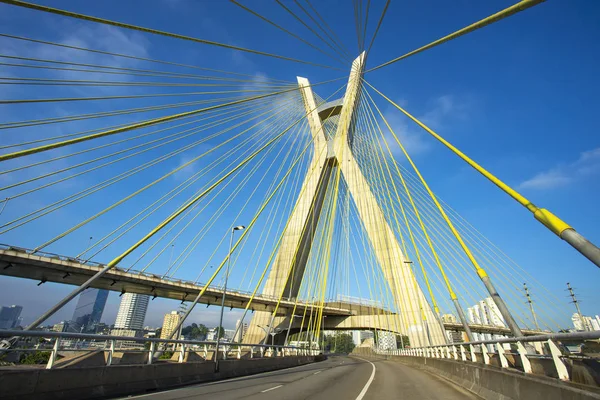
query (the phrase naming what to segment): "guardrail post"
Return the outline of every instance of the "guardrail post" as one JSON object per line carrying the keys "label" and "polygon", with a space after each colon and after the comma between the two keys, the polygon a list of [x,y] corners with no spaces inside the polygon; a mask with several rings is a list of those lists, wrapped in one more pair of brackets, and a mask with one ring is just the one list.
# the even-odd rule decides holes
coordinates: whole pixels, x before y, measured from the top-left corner
{"label": "guardrail post", "polygon": [[149,347],[147,364],[152,364],[153,360],[153,355],[155,351],[155,342],[150,342],[150,347]]}
{"label": "guardrail post", "polygon": [[455,345],[452,345],[453,352],[453,356],[454,360],[458,360],[458,358],[457,349]]}
{"label": "guardrail post", "polygon": [[462,361],[466,361],[466,355],[464,346],[461,343],[460,347],[461,359]]}
{"label": "guardrail post", "polygon": [[488,365],[490,364],[490,358],[488,352],[487,346],[483,344],[482,343],[481,347],[483,358],[485,364]]}
{"label": "guardrail post", "polygon": [[185,358],[186,348],[186,347],[185,343],[182,343],[181,345],[179,357],[178,361],[179,363],[183,363]]}
{"label": "guardrail post", "polygon": [[477,362],[477,359],[474,347],[472,344],[469,344],[470,353],[471,357],[471,362]]}
{"label": "guardrail post", "polygon": [[47,363],[46,368],[46,369],[50,369],[52,368],[57,356],[57,353],[59,348],[60,338],[56,338],[54,345]]}
{"label": "guardrail post", "polygon": [[537,354],[544,354],[544,349],[542,343],[543,342],[533,342],[534,349],[536,350]]}
{"label": "guardrail post", "polygon": [[560,350],[557,346],[552,339],[548,339],[547,343],[548,343],[551,355],[556,369],[559,377],[561,380],[568,381],[569,377],[568,371],[565,366],[561,359],[562,354]]}
{"label": "guardrail post", "polygon": [[107,361],[106,365],[109,366],[112,364],[114,353],[116,343],[115,340],[110,340],[109,355],[108,353]]}
{"label": "guardrail post", "polygon": [[532,369],[531,364],[528,358],[527,357],[527,352],[525,348],[521,342],[517,342],[517,349],[520,356],[521,362],[525,373],[532,373]]}
{"label": "guardrail post", "polygon": [[250,358],[253,359],[254,357],[254,347],[252,346],[250,346]]}
{"label": "guardrail post", "polygon": [[501,343],[496,343],[497,354],[498,354],[502,368],[508,368],[509,366],[508,361],[505,355],[505,351]]}
{"label": "guardrail post", "polygon": [[241,359],[241,348],[239,345],[237,348],[237,359]]}
{"label": "guardrail post", "polygon": [[[225,360],[227,359],[228,346],[224,345],[223,348],[224,349],[222,353],[223,355],[222,359]],[[217,350],[217,356],[218,354],[218,348]]]}
{"label": "guardrail post", "polygon": [[262,347],[259,348],[260,353],[260,357],[263,358],[264,356],[264,348]]}
{"label": "guardrail post", "polygon": [[450,359],[451,357],[450,352],[450,348],[449,346],[445,346],[446,352],[446,358]]}

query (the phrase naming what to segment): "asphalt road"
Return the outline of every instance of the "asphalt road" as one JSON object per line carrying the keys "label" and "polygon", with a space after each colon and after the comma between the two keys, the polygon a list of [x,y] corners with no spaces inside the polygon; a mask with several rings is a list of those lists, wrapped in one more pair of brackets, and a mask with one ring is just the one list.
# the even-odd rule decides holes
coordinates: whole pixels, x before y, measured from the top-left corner
{"label": "asphalt road", "polygon": [[393,361],[360,359],[355,357],[331,356],[327,361],[276,371],[204,384],[195,385],[154,393],[127,397],[131,399],[163,400],[212,398],[221,400],[238,399],[280,400],[287,399],[313,399],[334,400],[341,399],[364,400],[387,399],[440,399],[449,400],[478,399],[480,398],[442,379],[421,371],[413,369]]}

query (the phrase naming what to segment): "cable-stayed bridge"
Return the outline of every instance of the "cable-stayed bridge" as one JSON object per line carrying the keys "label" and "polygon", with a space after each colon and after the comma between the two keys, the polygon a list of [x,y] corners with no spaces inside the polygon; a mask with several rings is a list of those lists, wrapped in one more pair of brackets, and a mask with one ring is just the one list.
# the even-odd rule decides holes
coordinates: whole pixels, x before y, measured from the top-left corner
{"label": "cable-stayed bridge", "polygon": [[[187,343],[174,337],[199,304],[221,306],[221,323],[225,308],[242,310],[241,321],[250,324],[236,351],[271,348],[270,356],[291,351],[298,357],[313,355],[312,342],[323,351],[324,330],[375,330],[375,356],[443,358],[488,364],[494,358],[504,370],[511,366],[505,353],[514,350],[514,368],[533,373],[528,356],[548,356],[563,381],[566,369],[554,333],[562,330],[569,314],[563,301],[474,227],[439,196],[422,171],[394,118],[404,117],[476,171],[527,210],[546,229],[600,267],[600,250],[554,213],[535,204],[447,140],[442,132],[409,112],[387,89],[370,81],[376,72],[537,5],[540,0],[525,0],[409,52],[371,66],[369,56],[391,2],[382,3],[372,36],[366,35],[371,2],[354,1],[358,52],[348,50],[311,2],[275,3],[280,11],[310,32],[302,37],[248,5],[233,1],[231,5],[328,57],[318,62],[17,0],[2,0],[3,8],[80,24],[82,40],[47,38],[32,27],[23,32],[0,32],[7,49],[0,54],[3,85],[10,88],[0,102],[5,110],[0,127],[6,134],[1,147],[2,206],[0,264],[0,275],[68,284],[76,288],[23,329],[33,332],[89,287],[177,300],[189,305],[165,342],[152,342],[145,362],[152,365],[170,342],[181,346],[179,362],[185,361]],[[184,62],[179,58],[152,57],[140,45],[145,39],[164,46],[166,40],[302,67],[295,73],[266,75],[212,62]],[[381,351],[382,332],[393,332],[402,342],[399,351]],[[288,347],[290,334],[309,344],[309,355]],[[211,359],[206,342],[203,360],[213,360],[218,373],[221,344],[217,338]],[[327,71],[327,78],[312,81],[302,69]],[[5,352],[29,334],[25,331],[4,341]],[[54,348],[47,368],[52,369],[62,336],[53,335]],[[352,297],[369,299],[379,306],[335,300]],[[111,337],[106,366],[112,364],[117,337]],[[460,341],[448,334],[450,330],[464,332]],[[587,332],[576,340],[598,338]],[[111,37],[98,41],[99,33]],[[532,335],[531,346],[523,339]]]}

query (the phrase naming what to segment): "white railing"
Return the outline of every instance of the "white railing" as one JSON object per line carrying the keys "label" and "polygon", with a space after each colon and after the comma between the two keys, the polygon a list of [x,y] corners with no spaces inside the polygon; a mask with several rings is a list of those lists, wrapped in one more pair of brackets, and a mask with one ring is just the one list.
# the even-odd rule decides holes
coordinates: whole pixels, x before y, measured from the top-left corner
{"label": "white railing", "polygon": [[[300,356],[313,356],[319,354],[321,350],[314,350],[293,346],[272,345],[264,344],[252,344],[221,342],[216,352],[216,341],[206,341],[184,340],[90,334],[59,332],[8,330],[0,330],[0,338],[19,338],[17,342],[9,348],[0,348],[0,359],[5,353],[14,352],[34,353],[39,352],[49,352],[49,358],[45,369],[52,369],[60,352],[80,352],[84,351],[95,352],[101,350],[108,353],[106,359],[106,365],[110,367],[113,363],[115,352],[140,353],[148,354],[145,363],[150,364],[156,362],[156,352],[171,352],[168,348],[170,344],[175,349],[171,353],[178,353],[177,361],[181,363],[185,362],[186,354],[191,351],[201,354],[205,360],[209,358],[209,353],[216,353],[215,359],[221,354],[223,361],[229,358],[241,359],[243,353],[252,358]],[[27,344],[25,338],[36,338],[49,339],[47,343],[38,344],[34,347],[19,347]],[[134,341],[139,348],[130,348]],[[149,343],[149,348],[143,347]]]}
{"label": "white railing", "polygon": [[498,358],[501,368],[506,369],[516,367],[510,365],[507,358],[509,354],[519,358],[521,362],[520,368],[527,374],[533,374],[531,359],[552,359],[558,378],[568,382],[570,378],[564,359],[574,358],[572,354],[563,346],[561,342],[591,340],[600,339],[600,330],[591,332],[584,332],[562,333],[530,336],[515,338],[505,338],[494,340],[472,342],[392,350],[375,350],[376,354],[460,360],[464,362],[482,363],[490,366],[490,361],[493,356]]}

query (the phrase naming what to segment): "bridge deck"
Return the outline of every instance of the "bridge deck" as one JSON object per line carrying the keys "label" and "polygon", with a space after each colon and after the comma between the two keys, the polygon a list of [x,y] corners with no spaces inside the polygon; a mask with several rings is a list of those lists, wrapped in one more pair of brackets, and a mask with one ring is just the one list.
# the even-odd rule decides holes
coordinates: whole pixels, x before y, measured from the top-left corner
{"label": "bridge deck", "polygon": [[[8,247],[0,250],[0,275],[31,279],[46,282],[53,282],[74,285],[80,285],[105,266],[98,263],[84,263],[80,260],[57,255],[45,254],[32,254],[26,250],[13,247]],[[183,301],[192,301],[204,285],[187,281],[168,278],[164,278],[158,275],[133,271],[126,272],[123,268],[114,267],[92,285],[94,288],[105,289],[113,291],[144,294],[164,298],[168,298]],[[326,303],[324,310],[324,315],[337,315],[341,316],[390,313],[373,307],[357,304],[337,302],[331,305]],[[225,307],[243,308],[247,305],[251,297],[251,293],[228,289],[225,301]],[[260,295],[256,295],[250,307],[255,310],[273,311],[278,301],[277,298]],[[220,305],[223,291],[222,287],[210,286],[199,302],[206,305],[216,304]],[[278,312],[284,315],[294,307],[295,300],[283,299]],[[295,313],[299,314],[315,306],[298,300]]]}

